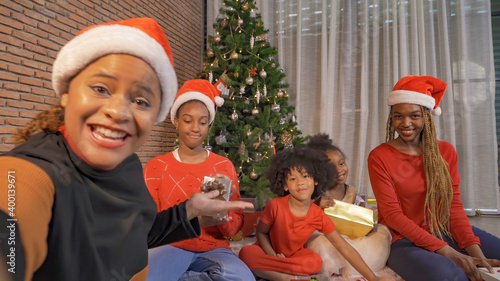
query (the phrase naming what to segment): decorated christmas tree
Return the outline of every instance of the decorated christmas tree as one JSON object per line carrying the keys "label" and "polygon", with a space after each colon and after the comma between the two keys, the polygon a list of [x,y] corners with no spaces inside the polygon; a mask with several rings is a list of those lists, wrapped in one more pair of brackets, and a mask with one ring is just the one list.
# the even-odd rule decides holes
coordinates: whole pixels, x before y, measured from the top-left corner
{"label": "decorated christmas tree", "polygon": [[270,157],[279,150],[302,145],[306,139],[297,128],[293,107],[288,104],[289,95],[286,90],[288,86],[283,80],[286,76],[274,59],[277,49],[269,44],[267,34],[269,30],[264,29],[260,14],[256,12],[255,1],[224,0],[219,16],[214,24],[216,34],[208,37],[207,49],[204,54],[204,68],[199,74],[200,78],[207,79],[217,87],[225,101],[223,106],[218,108],[215,119],[207,137],[206,147],[216,153],[230,159],[234,164],[237,173],[239,173],[240,189],[243,195],[257,198],[260,207],[264,198],[273,197],[265,175],[270,163]]}

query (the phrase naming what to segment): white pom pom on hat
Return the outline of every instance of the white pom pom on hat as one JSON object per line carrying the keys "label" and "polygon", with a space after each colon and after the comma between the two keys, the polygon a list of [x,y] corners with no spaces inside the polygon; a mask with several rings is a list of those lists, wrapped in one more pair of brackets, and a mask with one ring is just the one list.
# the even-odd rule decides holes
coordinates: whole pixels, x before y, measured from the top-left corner
{"label": "white pom pom on hat", "polygon": [[136,18],[125,20],[100,24],[88,27],[82,30],[61,49],[57,56],[53,66],[52,79],[52,84],[56,94],[60,96],[68,91],[70,80],[89,64],[101,57],[111,54],[128,54],[141,58],[154,69],[160,82],[162,93],[160,108],[156,121],[157,123],[161,122],[167,117],[170,106],[173,102],[177,89],[177,78],[175,73],[172,54],[168,40],[160,25],[154,20],[150,18]]}
{"label": "white pom pom on hat", "polygon": [[403,103],[415,104],[423,106],[431,110],[433,115],[440,116],[442,111],[439,104],[447,88],[447,84],[439,79],[429,76],[424,76],[410,75],[402,78],[398,81],[389,95],[386,103],[390,106]]}
{"label": "white pom pom on hat", "polygon": [[219,96],[219,91],[208,80],[202,79],[194,79],[186,82],[184,84],[179,90],[176,97],[171,109],[170,114],[171,120],[173,124],[177,113],[178,109],[185,103],[192,100],[197,100],[203,102],[206,106],[209,112],[209,123],[212,123],[215,117],[215,106],[221,107],[224,103],[224,98]]}

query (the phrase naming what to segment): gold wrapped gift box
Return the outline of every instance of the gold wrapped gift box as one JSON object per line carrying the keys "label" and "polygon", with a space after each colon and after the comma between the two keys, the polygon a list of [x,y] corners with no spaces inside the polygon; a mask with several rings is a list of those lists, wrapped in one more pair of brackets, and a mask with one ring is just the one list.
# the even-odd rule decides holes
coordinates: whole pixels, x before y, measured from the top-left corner
{"label": "gold wrapped gift box", "polygon": [[345,235],[352,239],[363,237],[373,229],[374,225],[374,217],[373,210],[352,204],[336,200],[335,201],[335,205],[332,207],[324,209],[324,211],[336,225],[337,231],[340,235]]}

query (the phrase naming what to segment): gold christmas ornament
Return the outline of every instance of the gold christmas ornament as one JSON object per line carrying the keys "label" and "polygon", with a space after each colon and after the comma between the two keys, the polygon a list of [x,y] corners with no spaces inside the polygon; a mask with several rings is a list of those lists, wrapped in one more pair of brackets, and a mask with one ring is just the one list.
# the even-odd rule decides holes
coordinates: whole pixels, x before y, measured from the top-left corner
{"label": "gold christmas ornament", "polygon": [[235,78],[239,78],[239,73],[238,72],[234,72],[234,76]]}
{"label": "gold christmas ornament", "polygon": [[229,22],[225,19],[224,18],[221,22],[221,27],[223,28],[227,27],[228,23]]}
{"label": "gold christmas ornament", "polygon": [[261,70],[259,74],[262,79],[265,79],[267,76],[267,72],[265,70]]}
{"label": "gold christmas ornament", "polygon": [[238,59],[239,56],[237,52],[233,51],[231,54],[230,58],[233,60],[234,60]]}
{"label": "gold christmas ornament", "polygon": [[247,77],[245,81],[247,85],[252,85],[253,83],[253,78],[249,76],[250,77]]}
{"label": "gold christmas ornament", "polygon": [[292,142],[292,135],[288,132],[286,132],[281,135],[281,140],[280,140],[281,142],[285,147],[290,145]]}
{"label": "gold christmas ornament", "polygon": [[241,6],[242,10],[246,10],[244,11],[248,10],[249,6],[248,3],[243,3]]}
{"label": "gold christmas ornament", "polygon": [[210,58],[214,56],[214,51],[212,49],[208,49],[206,53],[208,58],[209,56]]}
{"label": "gold christmas ornament", "polygon": [[257,28],[258,27],[262,27],[263,25],[263,23],[259,21],[259,22],[256,23]]}
{"label": "gold christmas ornament", "polygon": [[243,156],[245,153],[245,149],[246,147],[243,141],[242,141],[238,150],[238,154],[241,156]]}
{"label": "gold christmas ornament", "polygon": [[254,171],[251,171],[249,175],[250,178],[254,180],[258,178],[258,174]]}
{"label": "gold christmas ornament", "polygon": [[259,109],[255,107],[256,108],[253,108],[251,113],[253,113],[251,114],[255,116],[259,114]]}
{"label": "gold christmas ornament", "polygon": [[278,90],[277,94],[275,95],[279,98],[283,98],[284,94],[282,90]]}
{"label": "gold christmas ornament", "polygon": [[230,117],[232,121],[237,121],[239,117],[237,113],[235,112],[233,112]]}
{"label": "gold christmas ornament", "polygon": [[213,38],[214,42],[216,43],[220,43],[221,42],[221,38],[219,34],[216,34]]}

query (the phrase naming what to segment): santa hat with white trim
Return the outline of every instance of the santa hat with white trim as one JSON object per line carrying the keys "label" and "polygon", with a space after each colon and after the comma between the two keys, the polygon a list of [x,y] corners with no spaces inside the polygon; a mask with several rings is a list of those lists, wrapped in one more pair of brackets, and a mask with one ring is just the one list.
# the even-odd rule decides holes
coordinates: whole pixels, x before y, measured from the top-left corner
{"label": "santa hat with white trim", "polygon": [[411,75],[402,78],[398,81],[389,95],[386,103],[390,106],[403,103],[415,104],[423,106],[431,110],[433,115],[437,116],[441,115],[441,109],[439,104],[447,88],[447,84],[439,79],[429,76],[423,76]]}
{"label": "santa hat with white trim", "polygon": [[158,123],[164,120],[174,99],[177,88],[177,78],[174,69],[172,53],[166,36],[160,25],[154,20],[150,18],[136,18],[127,20],[105,23],[88,27],[82,30],[62,48],[58,54],[53,66],[52,79],[52,84],[56,94],[60,96],[68,91],[70,80],[89,64],[103,56],[111,54],[128,54],[141,58],[154,69],[160,82],[162,93],[160,108],[156,121]]}
{"label": "santa hat with white trim", "polygon": [[212,123],[215,117],[215,106],[221,107],[224,103],[224,99],[219,96],[219,91],[208,80],[202,79],[194,79],[186,82],[184,84],[179,90],[176,97],[171,109],[170,114],[171,120],[173,124],[177,113],[178,109],[185,103],[192,100],[196,100],[200,101],[205,104],[209,112],[209,123]]}

